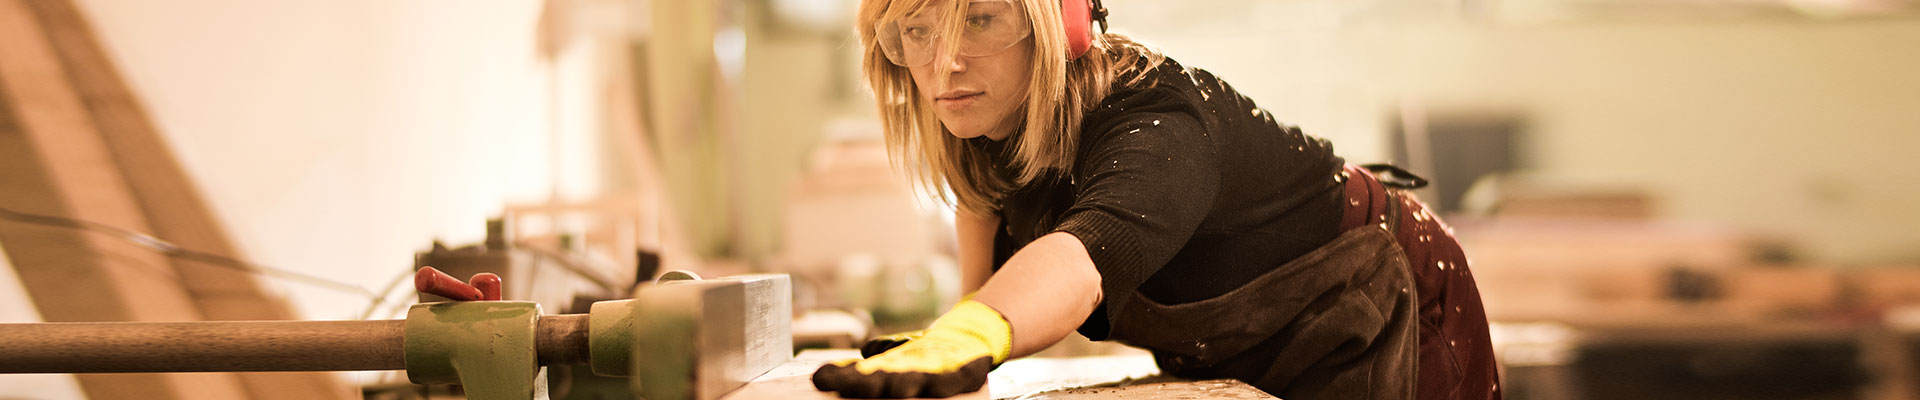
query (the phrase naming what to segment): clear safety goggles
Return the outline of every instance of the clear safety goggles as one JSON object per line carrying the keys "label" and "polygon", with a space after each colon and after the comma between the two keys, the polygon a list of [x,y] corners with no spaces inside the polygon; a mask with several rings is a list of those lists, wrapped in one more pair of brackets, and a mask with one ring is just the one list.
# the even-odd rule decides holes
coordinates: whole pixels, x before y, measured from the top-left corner
{"label": "clear safety goggles", "polygon": [[[1032,26],[1021,5],[1009,0],[971,0],[966,5],[964,17],[956,22],[962,24],[957,31],[961,37],[958,46],[958,55],[973,57],[987,56],[1006,50],[1032,34]],[[938,6],[932,6],[895,20],[883,23],[878,28],[878,40],[888,60],[899,66],[915,67],[927,64],[946,46],[945,36],[954,31],[948,24],[956,21],[948,16],[949,9]]]}

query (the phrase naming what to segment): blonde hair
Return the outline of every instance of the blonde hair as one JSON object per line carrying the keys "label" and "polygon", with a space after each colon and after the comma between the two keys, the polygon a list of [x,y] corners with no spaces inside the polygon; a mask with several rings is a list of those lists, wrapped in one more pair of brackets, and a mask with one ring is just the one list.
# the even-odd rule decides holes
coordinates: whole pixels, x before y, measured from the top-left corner
{"label": "blonde hair", "polygon": [[[1018,136],[1009,136],[1012,171],[1002,172],[995,168],[991,155],[978,151],[946,130],[934,113],[930,100],[919,95],[908,68],[890,63],[878,42],[879,24],[906,16],[935,0],[865,0],[858,13],[857,26],[864,52],[862,70],[876,99],[886,143],[893,161],[907,172],[920,187],[963,210],[983,214],[998,210],[998,203],[1008,191],[1034,181],[1060,177],[1067,173],[1075,161],[1082,119],[1107,96],[1114,78],[1126,72],[1156,68],[1164,58],[1158,53],[1120,34],[1095,34],[1091,51],[1069,62],[1058,0],[1018,0],[1033,26],[1031,38],[1033,53],[1027,98],[1016,112],[1023,119]],[[954,0],[953,9],[960,10],[968,0]],[[963,13],[953,12],[951,18],[964,18]]]}

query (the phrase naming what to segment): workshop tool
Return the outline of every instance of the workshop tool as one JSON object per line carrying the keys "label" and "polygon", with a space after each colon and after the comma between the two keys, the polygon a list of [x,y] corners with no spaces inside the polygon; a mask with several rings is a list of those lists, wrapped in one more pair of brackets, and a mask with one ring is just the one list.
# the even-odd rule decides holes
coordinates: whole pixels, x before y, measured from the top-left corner
{"label": "workshop tool", "polygon": [[416,290],[424,294],[436,295],[457,301],[471,301],[482,300],[493,301],[502,300],[500,290],[501,281],[497,275],[490,273],[474,274],[469,283],[463,283],[451,276],[432,267],[421,267],[415,275]]}
{"label": "workshop tool", "polygon": [[[448,274],[450,282],[460,282],[455,277],[493,275],[497,281],[513,283],[507,287],[495,286],[504,292],[496,300],[507,299],[537,302],[547,311],[572,313],[583,312],[585,308],[573,309],[579,299],[605,299],[624,295],[634,287],[634,278],[617,279],[608,271],[619,270],[619,266],[587,263],[590,258],[576,256],[535,246],[524,246],[517,243],[508,219],[494,218],[486,221],[486,236],[483,242],[452,248],[436,239],[429,248],[414,255],[414,267],[419,268],[431,267]],[[417,295],[421,303],[463,299],[423,289]],[[467,282],[471,287],[483,286],[478,282]]]}
{"label": "workshop tool", "polygon": [[[587,314],[541,315],[537,303],[512,301],[462,301],[415,304],[405,320],[345,321],[244,321],[55,323],[0,324],[0,373],[82,373],[405,370],[414,383],[462,383],[471,400],[543,398],[542,365],[588,364],[596,375],[634,377],[634,393],[649,400],[715,399],[791,358],[791,283],[785,274],[763,274],[710,279],[659,281],[638,287],[633,299],[596,302]],[[499,285],[479,278],[480,289],[433,271],[422,271],[434,292],[454,291],[492,297]]]}

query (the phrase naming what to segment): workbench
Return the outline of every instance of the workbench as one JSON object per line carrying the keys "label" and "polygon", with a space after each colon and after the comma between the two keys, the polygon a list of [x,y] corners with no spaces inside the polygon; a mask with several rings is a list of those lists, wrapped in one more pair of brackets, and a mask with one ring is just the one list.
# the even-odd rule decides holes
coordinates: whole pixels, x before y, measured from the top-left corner
{"label": "workbench", "polygon": [[[1027,399],[1063,400],[1074,399],[1278,399],[1244,383],[1233,380],[1192,381],[1158,376],[1158,370],[1149,354],[1064,358],[1029,358],[1010,361],[990,373],[986,390],[954,396],[952,400]],[[859,357],[858,350],[838,349],[834,350],[809,350],[721,398],[726,400],[789,399],[800,400],[839,399],[834,393],[815,390],[810,377],[818,367],[832,361]]]}

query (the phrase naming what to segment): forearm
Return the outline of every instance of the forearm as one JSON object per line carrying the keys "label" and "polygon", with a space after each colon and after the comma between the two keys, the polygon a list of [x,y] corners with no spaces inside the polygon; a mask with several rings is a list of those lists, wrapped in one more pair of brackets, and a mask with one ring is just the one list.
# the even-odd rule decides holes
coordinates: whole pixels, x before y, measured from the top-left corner
{"label": "forearm", "polygon": [[981,215],[962,210],[955,210],[956,237],[958,241],[958,263],[961,270],[961,292],[971,293],[980,289],[992,273],[994,250],[995,231],[1000,223],[998,217],[991,215]]}
{"label": "forearm", "polygon": [[1016,252],[998,272],[993,275],[977,293],[974,299],[998,311],[1012,327],[1012,357],[1021,357],[1035,353],[1057,342],[1074,330],[1094,311],[1102,299],[1101,279],[1079,238],[1064,232],[1057,232],[1041,237]]}

